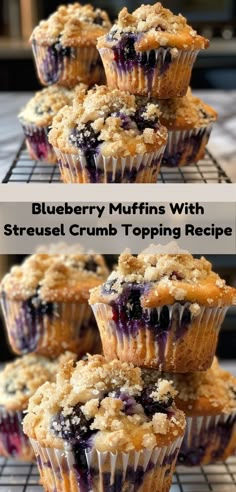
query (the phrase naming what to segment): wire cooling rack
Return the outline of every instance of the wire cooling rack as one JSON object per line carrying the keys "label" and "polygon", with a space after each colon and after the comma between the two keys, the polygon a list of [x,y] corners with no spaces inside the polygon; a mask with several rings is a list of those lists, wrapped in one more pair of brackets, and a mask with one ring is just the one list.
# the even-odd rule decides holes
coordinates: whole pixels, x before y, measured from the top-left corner
{"label": "wire cooling rack", "polygon": [[[236,492],[236,457],[232,457],[225,463],[200,467],[189,468],[183,467],[179,467],[174,477],[172,486],[170,492]],[[0,492],[43,492],[43,488],[39,485],[39,478],[36,465],[30,465],[26,463],[18,464],[11,460],[0,458]]]}
{"label": "wire cooling rack", "polygon": [[[231,183],[230,179],[220,165],[220,164],[207,149],[204,159],[200,161],[196,164],[192,164],[181,168],[172,168],[162,167],[158,180],[159,183]],[[18,182],[25,183],[61,183],[59,167],[56,165],[52,165],[38,161],[33,161],[28,155],[24,142],[20,148],[15,157],[12,164],[3,181],[3,183],[14,183]]]}

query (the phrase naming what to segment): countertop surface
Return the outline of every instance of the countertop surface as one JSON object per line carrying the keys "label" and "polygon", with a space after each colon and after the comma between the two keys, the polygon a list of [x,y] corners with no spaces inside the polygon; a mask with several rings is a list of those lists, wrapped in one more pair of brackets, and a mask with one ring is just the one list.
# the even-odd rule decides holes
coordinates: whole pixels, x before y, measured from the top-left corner
{"label": "countertop surface", "polygon": [[[219,117],[218,121],[215,125],[208,145],[209,149],[218,160],[221,166],[226,172],[233,182],[236,182],[236,90],[232,91],[225,91],[206,90],[202,91],[195,91],[196,95],[200,96],[203,100],[211,105],[218,111]],[[12,162],[23,137],[22,131],[19,123],[17,117],[18,112],[32,95],[29,93],[0,93],[0,182],[2,181]]]}

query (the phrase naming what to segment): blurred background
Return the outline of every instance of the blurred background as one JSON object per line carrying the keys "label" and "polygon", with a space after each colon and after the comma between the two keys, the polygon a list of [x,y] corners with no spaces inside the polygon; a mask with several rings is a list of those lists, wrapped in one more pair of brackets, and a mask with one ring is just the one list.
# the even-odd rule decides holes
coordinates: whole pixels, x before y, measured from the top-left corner
{"label": "blurred background", "polygon": [[[236,306],[229,309],[220,333],[217,355],[222,359],[236,359]],[[225,279],[227,284],[236,287],[236,259],[235,255],[214,255],[205,257],[213,264],[213,270],[217,272],[221,277]],[[15,357],[8,345],[4,325],[1,309],[0,307],[0,363],[4,361],[10,360]],[[11,266],[22,263],[24,256],[20,255],[16,256],[10,255],[0,255],[0,282],[3,277],[9,270]],[[109,268],[112,269],[117,262],[117,255],[105,255],[106,261]]]}
{"label": "blurred background", "polygon": [[[182,12],[199,32],[211,40],[211,45],[209,49],[200,53],[193,72],[192,87],[197,88],[232,89],[236,87],[236,0],[177,0],[163,0],[163,5],[176,13]],[[40,19],[46,19],[64,0],[0,0],[0,91],[18,90],[25,91],[40,88],[33,67],[33,62],[31,50],[28,40],[33,29]],[[120,10],[125,5],[131,11],[138,7],[141,3],[152,3],[151,1],[125,0],[92,0],[90,3],[97,7],[107,9],[113,21]]]}

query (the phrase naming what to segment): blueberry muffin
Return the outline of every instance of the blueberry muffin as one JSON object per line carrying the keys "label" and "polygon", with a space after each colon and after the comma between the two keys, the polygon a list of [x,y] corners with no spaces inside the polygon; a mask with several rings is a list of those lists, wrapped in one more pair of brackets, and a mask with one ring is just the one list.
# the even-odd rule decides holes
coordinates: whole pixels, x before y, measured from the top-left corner
{"label": "blueberry muffin", "polygon": [[162,157],[167,139],[167,130],[159,122],[159,108],[157,103],[150,103],[147,99],[137,98],[129,93],[118,90],[111,90],[105,86],[98,86],[90,90],[87,94],[80,92],[74,100],[73,108],[63,108],[53,120],[52,129],[49,134],[49,140],[53,147],[58,158],[63,181],[67,183],[113,183],[156,182]]}
{"label": "blueberry muffin", "polygon": [[58,85],[54,85],[37,92],[29,101],[20,113],[18,117],[23,129],[29,154],[32,159],[45,161],[51,163],[56,163],[56,156],[51,145],[48,141],[48,133],[52,123],[53,118],[62,107],[72,105],[73,98],[76,93],[81,90],[86,92],[87,86],[83,84],[79,84],[74,90],[69,90]]}
{"label": "blueberry muffin", "polygon": [[108,86],[114,89],[129,90],[132,94],[147,95],[165,99],[185,96],[190,81],[192,68],[199,50],[207,48],[208,40],[201,36],[188,25],[186,19],[181,15],[175,15],[169,10],[165,8],[159,2],[152,5],[142,5],[131,14],[124,7],[120,12],[117,23],[113,25],[110,31],[98,40],[98,46],[106,73]]}
{"label": "blueberry muffin", "polygon": [[48,356],[56,356],[68,349],[80,355],[92,350],[94,342],[97,341],[97,327],[90,306],[88,305],[89,289],[98,285],[106,279],[108,273],[102,255],[87,255],[83,254],[61,255],[36,254],[27,258],[21,266],[14,266],[8,274],[3,279],[0,287],[1,291],[1,301],[10,344],[14,351],[21,354],[32,352]]}
{"label": "blueberry muffin", "polygon": [[22,423],[25,411],[28,405],[29,399],[44,382],[54,380],[60,365],[73,358],[75,358],[74,354],[68,352],[56,360],[52,361],[44,357],[30,354],[18,359],[13,362],[7,364],[4,369],[0,371],[0,455],[26,461],[32,461],[34,457],[34,453],[28,438],[24,433],[22,427]]}
{"label": "blueberry muffin", "polygon": [[104,354],[108,361],[116,358],[142,366],[153,367],[172,372],[186,372],[206,370],[211,364],[215,353],[219,330],[227,310],[229,306],[236,303],[236,289],[226,286],[225,281],[212,271],[211,265],[205,258],[195,259],[191,254],[155,254],[155,248],[153,253],[143,253],[134,258],[127,250],[120,257],[117,271],[112,272],[105,283],[91,291],[90,300],[98,325],[102,341]]}
{"label": "blueberry muffin", "polygon": [[213,123],[217,120],[217,113],[213,108],[205,103],[199,98],[193,96],[189,87],[187,95],[182,98],[171,99],[167,100],[159,100],[159,105],[161,113],[160,120],[163,125],[168,129],[168,137],[167,146],[163,158],[162,164],[172,167],[180,166],[184,166],[192,163],[196,163],[204,157],[205,151],[211,132]]}
{"label": "blueberry muffin", "polygon": [[44,85],[50,85],[56,83],[60,85],[72,88],[80,82],[90,85],[97,83],[104,79],[104,72],[99,53],[96,47],[98,37],[107,33],[111,26],[110,21],[106,12],[98,8],[93,8],[90,4],[83,5],[77,3],[66,5],[62,5],[46,20],[41,21],[34,30],[31,37],[31,41],[36,64],[39,80]]}
{"label": "blueberry muffin", "polygon": [[[199,373],[196,372],[183,375],[179,374],[168,374],[163,375],[172,381],[178,393],[175,399],[178,407],[186,413],[187,421],[186,431],[178,459],[178,463],[187,466],[198,466],[220,461],[224,461],[231,455],[235,453],[236,447],[236,378],[227,371],[220,367],[215,357],[212,367],[205,372]],[[150,374],[150,380],[155,379],[154,374]]]}
{"label": "blueberry muffin", "polygon": [[42,481],[48,492],[59,490],[66,492],[86,490],[94,490],[98,492],[106,490],[118,490],[124,492],[128,490],[164,492],[169,491],[178,451],[181,444],[185,428],[184,414],[175,407],[174,400],[175,391],[168,381],[160,379],[151,385],[146,385],[140,369],[130,364],[118,361],[106,362],[102,356],[96,355],[80,361],[76,364],[68,362],[60,371],[55,384],[47,383],[40,387],[30,401],[27,415],[24,420],[24,431],[30,437],[36,456]]}

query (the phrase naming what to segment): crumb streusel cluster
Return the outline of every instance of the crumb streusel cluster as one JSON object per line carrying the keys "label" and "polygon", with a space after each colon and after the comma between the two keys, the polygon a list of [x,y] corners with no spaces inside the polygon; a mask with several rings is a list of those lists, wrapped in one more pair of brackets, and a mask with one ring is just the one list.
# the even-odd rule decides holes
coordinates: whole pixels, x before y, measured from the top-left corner
{"label": "crumb streusel cluster", "polygon": [[75,4],[63,5],[46,20],[41,21],[37,27],[34,30],[31,37],[32,40],[36,40],[40,44],[53,44],[59,40],[61,45],[66,47],[67,46],[96,46],[97,38],[107,32],[111,25],[107,13],[99,8],[95,9],[90,4],[82,5],[77,2]]}
{"label": "crumb streusel cluster", "polygon": [[73,90],[69,90],[63,87],[57,85],[53,85],[46,88],[40,91],[36,92],[35,96],[29,101],[23,110],[19,113],[19,118],[22,122],[27,124],[30,123],[34,124],[38,126],[50,126],[52,122],[53,118],[58,112],[62,108],[65,106],[71,106],[74,98],[77,93],[81,91],[86,92],[87,86],[81,83],[76,86]]}
{"label": "crumb streusel cluster", "polygon": [[24,261],[22,265],[12,267],[11,271],[3,279],[1,285],[1,290],[6,293],[10,299],[21,300],[25,300],[37,294],[40,299],[44,301],[63,300],[75,300],[82,299],[87,300],[89,295],[89,288],[99,285],[106,277],[108,273],[103,257],[95,254],[89,255],[81,253],[68,255],[60,254],[36,254],[29,257]]}
{"label": "crumb streusel cluster", "polygon": [[137,98],[133,95],[119,90],[111,90],[105,86],[98,86],[90,90],[87,94],[81,93],[74,99],[73,110],[70,108],[63,108],[53,120],[53,127],[49,135],[49,141],[54,147],[58,147],[68,153],[78,152],[78,149],[85,150],[90,147],[98,148],[103,156],[123,156],[139,154],[143,154],[147,152],[151,152],[165,143],[167,134],[166,129],[160,125],[159,120],[160,111],[157,103],[149,102],[145,99]]}
{"label": "crumb streusel cluster", "polygon": [[41,385],[47,381],[55,380],[59,367],[63,367],[65,363],[72,359],[76,360],[76,355],[71,352],[66,352],[57,359],[52,360],[45,357],[34,354],[29,354],[17,359],[13,362],[7,364],[4,369],[0,373],[0,405],[4,406],[8,410],[22,410],[26,409],[30,398]]}
{"label": "crumb streusel cluster", "polygon": [[173,48],[172,53],[172,57],[177,56],[178,50],[203,49],[208,46],[208,41],[197,33],[192,27],[188,25],[186,20],[181,14],[175,15],[169,10],[163,7],[161,3],[158,2],[153,5],[142,5],[131,14],[128,11],[126,7],[122,9],[119,15],[117,23],[113,26],[109,34],[98,40],[98,48],[105,46],[112,47],[120,40],[123,34],[128,33],[133,33],[137,35],[137,39],[135,43],[135,49],[138,51],[144,51],[150,49],[155,49],[161,47],[169,47]]}
{"label": "crumb streusel cluster", "polygon": [[185,426],[184,414],[176,409],[172,399],[176,393],[170,382],[161,379],[151,386],[148,393],[140,370],[132,365],[115,360],[111,362],[106,362],[103,356],[97,355],[93,357],[89,356],[87,361],[81,360],[76,365],[72,362],[67,364],[60,370],[55,383],[46,383],[37,391],[30,401],[27,415],[24,421],[24,431],[33,438],[40,440],[41,444],[61,448],[66,437],[69,442],[74,439],[78,428],[78,436],[88,431],[93,437],[94,447],[99,451],[122,451],[126,452],[146,448],[151,449],[159,444],[166,445],[175,438],[183,434]]}

